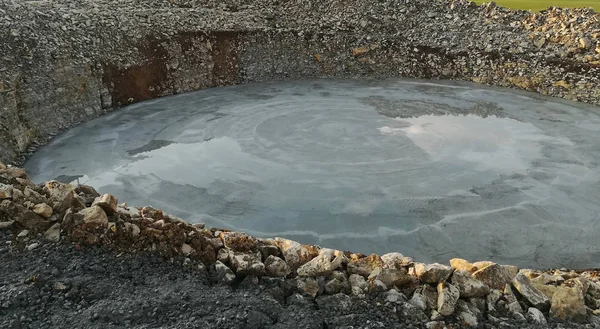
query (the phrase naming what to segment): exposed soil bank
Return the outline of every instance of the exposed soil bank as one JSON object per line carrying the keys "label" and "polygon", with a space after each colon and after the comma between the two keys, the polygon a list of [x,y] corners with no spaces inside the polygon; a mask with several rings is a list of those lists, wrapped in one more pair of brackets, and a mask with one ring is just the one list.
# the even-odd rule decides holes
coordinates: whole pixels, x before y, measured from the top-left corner
{"label": "exposed soil bank", "polygon": [[373,4],[360,1],[315,1],[293,2],[249,1],[122,1],[116,6],[113,1],[24,1],[0,3],[0,106],[0,159],[9,163],[21,163],[25,153],[31,151],[57,133],[126,104],[207,87],[251,82],[324,77],[401,77],[459,79],[501,86],[515,87],[560,97],[598,104],[600,100],[599,71],[600,49],[597,42],[600,31],[599,15],[586,10],[553,10],[540,13],[516,12],[489,5],[478,7],[471,2],[443,0],[379,1]]}

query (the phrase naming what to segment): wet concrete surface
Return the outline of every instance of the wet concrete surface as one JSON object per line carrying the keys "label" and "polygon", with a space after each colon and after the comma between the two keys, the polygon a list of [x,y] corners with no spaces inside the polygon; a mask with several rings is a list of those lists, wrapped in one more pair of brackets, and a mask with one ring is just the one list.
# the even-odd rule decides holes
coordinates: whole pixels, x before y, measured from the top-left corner
{"label": "wet concrete surface", "polygon": [[262,237],[283,236],[302,242],[365,253],[398,251],[424,262],[444,262],[456,256],[474,261],[484,259],[526,267],[600,267],[600,172],[600,108],[532,94],[457,82],[337,80],[259,84],[218,88],[139,103],[70,130],[34,154],[25,166],[33,180],[39,182],[59,177],[65,180],[75,179],[117,196],[132,205],[151,205],[188,220],[243,231]]}

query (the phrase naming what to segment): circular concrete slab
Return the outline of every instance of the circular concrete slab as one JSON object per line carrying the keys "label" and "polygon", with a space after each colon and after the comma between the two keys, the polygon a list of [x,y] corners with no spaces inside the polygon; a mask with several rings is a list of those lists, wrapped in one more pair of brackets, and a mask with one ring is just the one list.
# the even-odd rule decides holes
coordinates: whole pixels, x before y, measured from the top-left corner
{"label": "circular concrete slab", "polygon": [[153,205],[175,215],[212,226],[242,230],[257,236],[284,236],[303,242],[366,253],[398,251],[426,262],[443,262],[458,256],[472,261],[486,259],[528,267],[600,267],[600,190],[598,166],[600,159],[600,109],[533,94],[455,82],[390,81],[316,81],[246,85],[212,89],[137,104],[70,130],[34,154],[26,166],[35,182],[52,179],[84,182],[134,205]]}

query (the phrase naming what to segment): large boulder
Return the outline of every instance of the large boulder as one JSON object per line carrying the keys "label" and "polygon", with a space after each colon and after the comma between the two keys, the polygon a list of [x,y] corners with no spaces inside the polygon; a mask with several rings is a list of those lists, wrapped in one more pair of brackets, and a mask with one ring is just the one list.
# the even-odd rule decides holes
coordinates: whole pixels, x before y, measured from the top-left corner
{"label": "large boulder", "polygon": [[[258,250],[258,239],[241,232],[222,232],[219,236],[222,241],[224,246],[227,248],[237,252],[253,252]],[[262,259],[262,253],[261,256]]]}
{"label": "large boulder", "polygon": [[584,277],[575,277],[570,279],[569,279],[564,282],[563,285],[571,287],[577,286],[578,287],[582,290],[582,294],[585,296],[588,292],[588,290],[590,286],[590,281]]}
{"label": "large boulder", "polygon": [[407,300],[406,296],[403,294],[394,289],[389,290],[383,294],[383,298],[386,302],[391,303],[396,303],[400,304],[406,302]]}
{"label": "large boulder", "polygon": [[388,286],[383,283],[382,281],[378,280],[369,280],[367,284],[368,284],[368,292],[372,294],[378,294],[384,292],[388,290]]}
{"label": "large boulder", "polygon": [[319,293],[319,286],[318,282],[315,278],[307,277],[297,278],[297,288],[299,292],[303,295],[314,299]]}
{"label": "large boulder", "polygon": [[548,285],[538,284],[533,283],[533,286],[546,296],[551,300],[553,296],[557,289],[557,286],[552,285]]}
{"label": "large boulder", "polygon": [[46,198],[33,189],[27,186],[26,186],[23,191],[25,199],[29,200],[35,204],[44,203],[46,202]]}
{"label": "large boulder", "polygon": [[370,255],[370,256],[352,260],[348,263],[347,268],[349,274],[358,274],[364,277],[368,277],[371,273],[374,270],[378,267],[383,267],[383,262],[380,256],[374,254]]}
{"label": "large boulder", "polygon": [[454,313],[457,302],[460,296],[460,293],[458,289],[452,285],[446,282],[441,282],[437,285],[438,299],[437,306],[437,310],[441,315],[446,316],[452,315]]}
{"label": "large boulder", "polygon": [[488,294],[490,290],[488,286],[484,283],[472,277],[467,271],[463,270],[458,270],[453,273],[451,280],[451,282],[460,292],[460,297],[464,298],[475,297],[484,297]]}
{"label": "large boulder", "polygon": [[331,262],[331,266],[333,270],[335,270],[343,267],[344,264],[348,264],[349,262],[348,258],[343,254],[335,255]]}
{"label": "large boulder", "polygon": [[125,204],[121,204],[117,206],[117,210],[116,210],[119,215],[124,216],[130,218],[138,218],[141,216],[140,213],[140,209],[137,208],[132,206],[129,206]]}
{"label": "large boulder", "polygon": [[484,318],[484,315],[487,310],[486,307],[486,300],[483,298],[475,297],[464,300],[460,299],[456,306],[461,310],[467,310],[471,313],[477,316],[478,320]]}
{"label": "large boulder", "polygon": [[37,214],[45,218],[49,218],[52,216],[53,212],[53,211],[52,207],[51,207],[45,203],[39,203],[34,206],[32,210]]}
{"label": "large boulder", "polygon": [[102,208],[98,206],[91,206],[93,207],[86,208],[78,212],[78,214],[83,216],[83,223],[86,230],[93,229],[97,229],[106,228],[108,225],[108,218],[106,214]]}
{"label": "large boulder", "polygon": [[232,282],[236,279],[236,277],[234,273],[231,269],[221,262],[220,261],[216,261],[215,266],[215,270],[217,278],[219,282],[227,283],[228,284]]}
{"label": "large boulder", "polygon": [[275,256],[280,258],[281,257],[281,253],[274,239],[258,239],[258,249],[261,253],[264,262],[269,256]]}
{"label": "large boulder", "polygon": [[325,254],[321,254],[298,268],[297,273],[300,276],[306,277],[325,276],[329,275],[334,270],[331,263],[329,255]]}
{"label": "large boulder", "polygon": [[271,255],[266,258],[265,263],[264,261],[266,274],[273,277],[285,277],[291,273],[291,269],[285,261],[280,258],[276,256]]}
{"label": "large boulder", "polygon": [[549,298],[536,288],[533,285],[530,279],[523,273],[519,272],[513,280],[512,284],[515,289],[526,299],[529,304],[538,309],[542,311],[547,311],[550,307],[551,302]]}
{"label": "large boulder", "polygon": [[281,238],[276,238],[275,240],[282,253],[284,259],[290,267],[292,271],[296,270],[301,266],[311,260],[319,254],[319,249],[313,246],[303,245],[295,241],[290,240]]}
{"label": "large boulder", "polygon": [[0,169],[0,174],[7,174],[13,178],[17,178],[28,179],[25,171],[23,168],[13,167],[6,167],[2,169]]}
{"label": "large boulder", "polygon": [[391,287],[395,286],[400,287],[404,286],[409,285],[415,282],[414,278],[408,274],[405,268],[395,269],[391,269],[378,267],[372,271],[368,278],[370,280],[378,280],[384,283],[387,287]]}
{"label": "large boulder", "polygon": [[[474,278],[479,280],[489,286],[490,288],[503,290],[507,283],[511,283],[514,278],[518,272],[517,268],[513,266],[503,265],[492,263],[492,264],[480,269],[476,271],[472,274]],[[479,263],[478,268],[484,265]]]}
{"label": "large boulder", "polygon": [[95,199],[92,204],[93,205],[97,205],[101,207],[108,215],[112,215],[116,212],[118,203],[118,199],[112,195],[108,194],[103,194]]}
{"label": "large boulder", "polygon": [[548,326],[547,325],[547,321],[544,315],[541,311],[536,308],[530,307],[528,310],[528,314],[534,323],[544,327]]}
{"label": "large boulder", "polygon": [[252,253],[236,252],[234,251],[229,253],[230,259],[230,263],[237,274],[242,275],[250,275],[261,276],[265,274],[265,266],[261,259],[261,255],[259,251]]}
{"label": "large boulder", "polygon": [[465,271],[471,273],[475,272],[477,269],[474,265],[466,260],[458,258],[455,258],[450,260],[450,266],[459,271]]}
{"label": "large boulder", "polygon": [[348,280],[350,284],[351,288],[353,292],[358,292],[362,293],[365,292],[368,287],[368,285],[364,277],[358,274],[351,274]]}
{"label": "large boulder", "polygon": [[409,301],[409,303],[423,311],[427,311],[428,305],[427,299],[424,295],[419,292],[415,292],[412,297]]}
{"label": "large boulder", "polygon": [[50,203],[56,212],[63,214],[67,209],[72,207],[78,210],[85,208],[85,204],[77,198],[77,196],[72,185],[68,184],[64,184],[57,181],[49,181],[44,184],[44,191],[48,196],[49,203]]}
{"label": "large boulder", "polygon": [[230,254],[232,254],[234,252],[227,248],[220,248],[217,253],[217,259],[225,264],[229,264]]}
{"label": "large boulder", "polygon": [[58,242],[60,239],[60,225],[59,223],[55,223],[44,233],[44,237],[47,241],[54,242]]}
{"label": "large boulder", "polygon": [[334,270],[341,268],[346,264],[350,261],[349,260],[345,254],[341,251],[333,249],[325,248],[324,249],[320,249],[319,252],[318,256],[326,256],[329,261],[331,261],[331,269]]}
{"label": "large boulder", "polygon": [[28,209],[10,200],[4,200],[0,202],[0,221],[5,222],[15,221],[17,222],[27,229],[31,230],[44,231],[48,229],[52,224],[52,223],[47,220],[43,217]]}
{"label": "large boulder", "polygon": [[425,283],[436,284],[447,280],[453,272],[454,270],[452,267],[436,263],[432,264],[427,264],[417,263],[414,268],[416,276],[420,281]]}
{"label": "large boulder", "polygon": [[0,183],[0,200],[8,199],[12,199],[13,195],[13,187],[10,185],[8,185]]}
{"label": "large boulder", "polygon": [[88,196],[95,199],[96,197],[100,197],[101,195],[91,186],[83,184],[78,184],[75,188],[75,192],[78,194],[82,194]]}
{"label": "large boulder", "polygon": [[[523,311],[523,309],[512,289],[512,287],[510,284],[506,284],[505,287],[504,291],[503,296],[506,302],[506,307],[510,313],[514,316],[516,314],[517,314],[522,315]],[[518,315],[516,316],[519,317]]]}
{"label": "large boulder", "polygon": [[428,284],[424,284],[419,288],[415,291],[423,295],[427,301],[427,305],[429,309],[437,309],[438,296],[437,287],[434,287]]}
{"label": "large boulder", "polygon": [[589,286],[586,297],[586,304],[589,300],[589,306],[593,309],[600,309],[600,284],[596,282],[592,281],[589,281]]}
{"label": "large boulder", "polygon": [[388,253],[381,256],[381,260],[383,261],[383,268],[388,269],[399,269],[408,266],[412,265],[414,262],[412,258],[403,255],[400,253],[394,252],[392,253]]}
{"label": "large boulder", "polygon": [[491,289],[487,296],[486,297],[487,307],[488,311],[492,311],[496,310],[496,304],[501,297],[503,296],[503,292],[499,290],[495,289]]}
{"label": "large boulder", "polygon": [[550,316],[557,319],[565,321],[570,321],[584,323],[587,321],[587,313],[583,294],[581,288],[576,286],[575,287],[559,286],[553,295],[551,303]]}
{"label": "large boulder", "polygon": [[323,255],[327,255],[327,256],[331,262],[331,268],[332,270],[336,270],[342,267],[350,262],[350,261],[343,252],[338,250],[325,248],[326,249],[321,249],[319,252],[319,256]]}
{"label": "large boulder", "polygon": [[521,272],[529,278],[533,284],[552,285],[559,285],[566,280],[563,277],[557,274],[550,274],[542,272],[543,273],[537,273],[530,270],[521,270]]}
{"label": "large boulder", "polygon": [[491,265],[497,264],[491,261],[477,261],[479,262],[475,262],[471,265],[473,265],[475,271],[478,270],[482,269]]}
{"label": "large boulder", "polygon": [[476,316],[475,316],[471,313],[463,311],[461,311],[459,315],[459,317],[463,326],[463,327],[470,328],[477,328],[479,325],[478,321]]}
{"label": "large boulder", "polygon": [[342,292],[346,292],[350,290],[351,289],[350,285],[348,281],[344,279],[334,278],[333,278],[326,282],[324,289],[327,294],[334,294]]}

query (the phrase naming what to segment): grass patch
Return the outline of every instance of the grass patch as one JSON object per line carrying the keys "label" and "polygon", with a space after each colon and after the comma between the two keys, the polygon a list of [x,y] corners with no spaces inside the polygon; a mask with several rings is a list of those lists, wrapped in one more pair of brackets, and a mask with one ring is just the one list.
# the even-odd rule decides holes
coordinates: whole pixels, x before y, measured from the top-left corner
{"label": "grass patch", "polygon": [[[586,7],[584,8],[592,7],[595,11],[600,11],[600,0],[584,0],[580,1],[576,0],[497,0],[496,3],[501,6],[509,8],[518,9],[537,11],[544,10],[551,6],[554,6],[566,8],[579,8]],[[474,0],[479,4],[486,2],[491,2],[484,0]]]}

